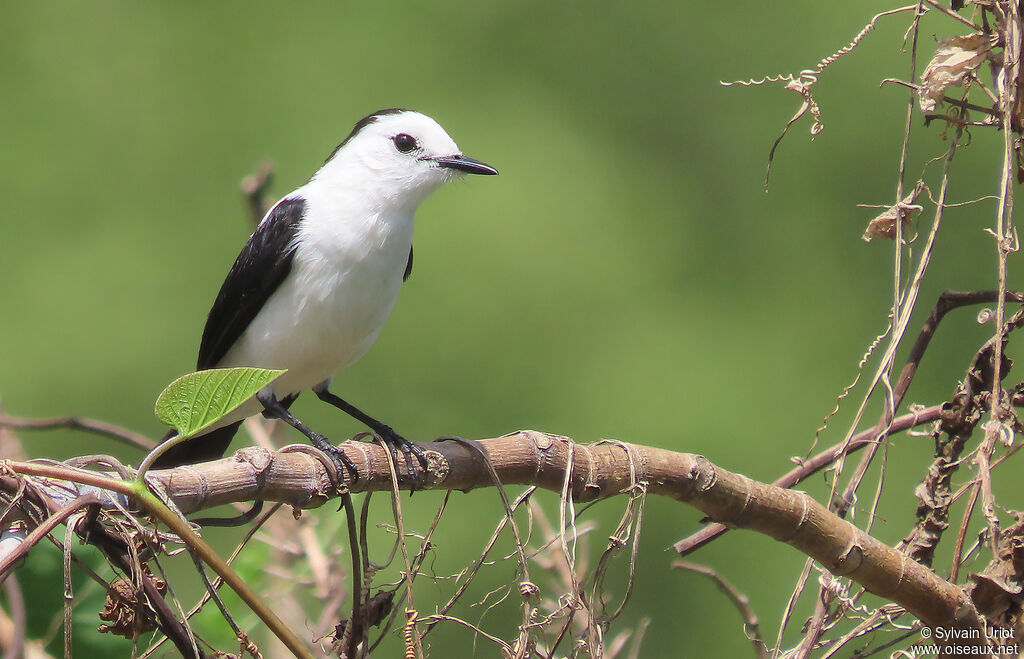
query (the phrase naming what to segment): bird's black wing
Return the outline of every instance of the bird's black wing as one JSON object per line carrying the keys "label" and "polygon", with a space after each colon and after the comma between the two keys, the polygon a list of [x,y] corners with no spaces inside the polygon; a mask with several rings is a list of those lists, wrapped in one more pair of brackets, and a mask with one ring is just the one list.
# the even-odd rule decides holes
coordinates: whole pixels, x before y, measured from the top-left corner
{"label": "bird's black wing", "polygon": [[266,216],[244,246],[222,285],[211,310],[204,330],[198,357],[197,369],[201,370],[215,367],[244,332],[290,271],[294,255],[295,238],[305,211],[305,200],[301,198],[286,198],[278,203]]}
{"label": "bird's black wing", "polygon": [[410,246],[410,251],[406,267],[403,276],[403,282],[407,280],[410,276],[412,271],[413,265],[413,248],[414,247]]}

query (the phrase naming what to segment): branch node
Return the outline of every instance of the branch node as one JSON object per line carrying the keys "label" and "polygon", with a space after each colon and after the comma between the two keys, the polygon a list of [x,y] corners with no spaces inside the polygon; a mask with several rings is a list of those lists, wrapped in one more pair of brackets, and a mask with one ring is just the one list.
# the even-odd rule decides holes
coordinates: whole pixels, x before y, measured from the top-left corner
{"label": "branch node", "polygon": [[864,557],[864,549],[855,540],[851,540],[850,544],[844,552],[839,556],[835,565],[831,571],[835,574],[841,576],[847,576],[857,571],[863,563]]}

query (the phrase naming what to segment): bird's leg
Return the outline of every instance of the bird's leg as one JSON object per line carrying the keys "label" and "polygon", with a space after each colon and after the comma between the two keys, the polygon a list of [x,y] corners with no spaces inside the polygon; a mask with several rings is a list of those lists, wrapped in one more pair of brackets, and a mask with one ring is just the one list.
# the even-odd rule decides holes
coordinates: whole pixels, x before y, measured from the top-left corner
{"label": "bird's leg", "polygon": [[[298,397],[298,394],[291,394],[277,400],[280,406],[286,410],[290,410],[291,405],[293,404]],[[270,411],[265,405],[262,414],[266,419],[276,419],[280,418],[277,413]]]}
{"label": "bird's leg", "polygon": [[416,472],[412,459],[414,455],[421,467],[426,470],[428,462],[425,452],[415,444],[404,438],[389,426],[368,415],[330,391],[325,386],[314,389],[314,393],[322,400],[343,411],[369,427],[388,445],[396,459],[399,450],[403,455],[410,481],[412,492],[422,483],[422,475]]}
{"label": "bird's leg", "polygon": [[286,398],[287,406],[278,400],[272,391],[265,390],[258,393],[256,398],[264,407],[264,417],[279,419],[298,430],[308,438],[315,447],[330,456],[334,463],[340,476],[343,471],[348,471],[352,476],[354,481],[358,480],[358,473],[355,465],[342,449],[332,444],[327,437],[312,430],[290,412],[287,407],[295,400],[294,395]]}

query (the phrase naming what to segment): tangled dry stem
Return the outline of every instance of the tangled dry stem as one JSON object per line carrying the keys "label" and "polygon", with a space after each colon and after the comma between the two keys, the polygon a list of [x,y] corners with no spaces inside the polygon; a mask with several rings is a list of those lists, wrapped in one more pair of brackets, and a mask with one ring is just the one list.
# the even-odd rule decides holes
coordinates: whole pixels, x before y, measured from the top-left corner
{"label": "tangled dry stem", "polygon": [[[618,442],[581,445],[561,436],[524,430],[504,437],[474,442],[476,450],[468,448],[467,442],[423,444],[430,457],[428,488],[468,490],[493,485],[495,474],[503,485],[528,484],[559,492],[567,482],[572,501],[583,502],[621,494],[644,482],[647,492],[690,504],[717,521],[763,533],[791,545],[822,564],[834,574],[848,577],[878,595],[899,604],[929,625],[976,628],[984,624],[963,589],[948,582],[931,571],[835,515],[805,493],[778,488],[717,467],[701,456]],[[304,507],[320,506],[335,495],[324,463],[305,452],[271,452],[259,447],[239,450],[232,458],[172,470],[152,472],[150,478],[184,513],[236,501],[260,499]],[[370,444],[350,452],[364,477],[352,485],[355,491],[390,490],[392,475],[388,452]],[[53,477],[57,468],[29,463],[8,463],[9,473],[25,477]]]}

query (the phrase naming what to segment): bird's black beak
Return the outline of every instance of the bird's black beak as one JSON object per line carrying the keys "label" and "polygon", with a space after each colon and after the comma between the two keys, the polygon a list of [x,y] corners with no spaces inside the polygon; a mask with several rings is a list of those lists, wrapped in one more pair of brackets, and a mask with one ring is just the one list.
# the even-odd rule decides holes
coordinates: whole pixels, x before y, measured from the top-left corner
{"label": "bird's black beak", "polygon": [[439,166],[452,169],[471,174],[490,175],[497,175],[498,171],[494,168],[478,160],[457,154],[452,156],[436,158],[435,161]]}

